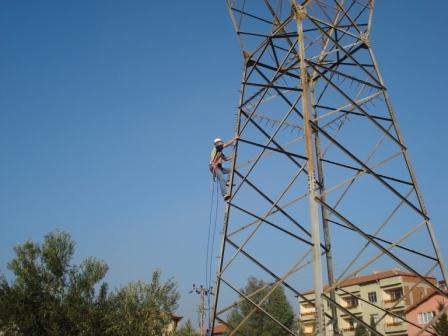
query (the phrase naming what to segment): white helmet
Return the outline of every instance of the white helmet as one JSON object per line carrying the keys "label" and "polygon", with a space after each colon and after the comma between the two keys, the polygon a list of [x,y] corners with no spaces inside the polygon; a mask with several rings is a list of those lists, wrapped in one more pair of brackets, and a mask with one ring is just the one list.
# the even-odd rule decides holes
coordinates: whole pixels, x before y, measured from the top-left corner
{"label": "white helmet", "polygon": [[216,144],[220,142],[224,142],[221,140],[223,139],[217,138],[214,140],[214,144]]}

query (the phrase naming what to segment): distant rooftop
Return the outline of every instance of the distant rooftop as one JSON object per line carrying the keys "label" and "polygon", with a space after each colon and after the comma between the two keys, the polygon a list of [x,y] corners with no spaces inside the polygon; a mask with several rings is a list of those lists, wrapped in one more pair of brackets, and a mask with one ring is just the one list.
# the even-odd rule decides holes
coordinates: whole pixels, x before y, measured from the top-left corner
{"label": "distant rooftop", "polygon": [[172,319],[175,321],[179,321],[184,317],[180,316],[177,315],[173,314],[172,314]]}
{"label": "distant rooftop", "polygon": [[[424,296],[418,301],[417,302],[406,309],[406,313],[407,313],[413,310],[418,307],[426,301],[430,299],[432,296],[437,295],[441,295],[439,292],[434,289],[432,289],[429,293]],[[448,291],[444,290],[444,291],[448,296]]]}
{"label": "distant rooftop", "polygon": [[223,333],[228,331],[228,328],[223,324],[217,324],[216,326],[215,324],[212,335],[216,335],[223,334]]}
{"label": "distant rooftop", "polygon": [[[381,272],[376,272],[367,275],[357,276],[343,280],[338,287],[346,287],[354,285],[358,285],[367,283],[379,280],[397,276],[417,277],[416,274],[399,270],[393,269],[394,270],[389,270]],[[304,295],[309,294],[314,292],[314,290],[309,290],[303,293]],[[427,279],[435,279],[435,277],[431,276],[426,276]],[[325,289],[329,287],[328,285],[325,285]]]}

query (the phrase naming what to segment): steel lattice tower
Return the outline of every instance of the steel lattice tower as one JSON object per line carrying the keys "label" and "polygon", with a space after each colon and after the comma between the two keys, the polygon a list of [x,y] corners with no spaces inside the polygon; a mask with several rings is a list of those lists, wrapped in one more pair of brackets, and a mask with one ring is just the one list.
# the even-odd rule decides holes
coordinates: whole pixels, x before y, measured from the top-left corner
{"label": "steel lattice tower", "polygon": [[[244,65],[235,133],[241,137],[235,146],[231,177],[231,199],[225,210],[220,257],[218,262],[213,321],[227,324],[233,335],[241,335],[240,325],[229,325],[226,318],[230,310],[243,301],[251,302],[253,309],[246,318],[257,311],[281,326],[288,334],[297,335],[298,330],[291,330],[262,308],[262,304],[279,285],[292,297],[307,300],[303,292],[312,289],[316,300],[308,302],[316,309],[316,334],[339,334],[337,315],[345,314],[362,324],[373,334],[383,335],[338,303],[338,295],[348,295],[339,285],[345,280],[358,274],[397,267],[416,276],[418,283],[425,283],[446,297],[445,292],[428,279],[428,274],[447,281],[447,275],[403,138],[400,132],[390,99],[371,48],[370,37],[374,0],[261,0],[257,1],[226,0],[243,55]],[[257,302],[250,293],[243,293],[241,289],[250,275],[262,277],[267,283],[267,295]],[[394,311],[385,309],[382,318]]]}

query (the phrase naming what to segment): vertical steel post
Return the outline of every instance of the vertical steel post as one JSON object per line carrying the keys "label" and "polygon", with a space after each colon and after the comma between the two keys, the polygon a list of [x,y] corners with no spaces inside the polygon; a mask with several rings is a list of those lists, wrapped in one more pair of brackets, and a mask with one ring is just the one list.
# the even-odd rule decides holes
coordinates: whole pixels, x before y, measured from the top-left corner
{"label": "vertical steel post", "polygon": [[[334,272],[330,229],[328,220],[329,216],[329,211],[325,207],[321,206],[321,211],[324,243],[326,250],[325,254],[326,256],[327,277],[329,286],[332,287],[335,281]],[[322,163],[322,155],[319,136],[318,132],[314,132],[315,149],[317,158],[317,174],[320,187],[319,190],[319,197],[326,203],[325,186],[325,181]],[[334,335],[339,335],[339,329],[337,307],[332,304],[330,309],[331,311],[333,331]],[[334,287],[330,291],[330,298],[336,303],[336,293]],[[312,97],[314,97],[314,83],[310,83],[313,93]],[[314,108],[313,111],[313,116],[316,120],[317,114]],[[313,98],[313,107],[314,105],[314,100]],[[318,124],[317,120],[315,124]]]}
{"label": "vertical steel post", "polygon": [[293,0],[291,2],[297,24],[300,68],[302,99],[302,110],[304,126],[304,131],[307,161],[309,198],[309,210],[313,248],[313,274],[315,298],[315,305],[317,321],[316,326],[318,335],[325,335],[324,309],[322,297],[323,291],[321,256],[320,241],[320,226],[318,212],[318,206],[316,201],[315,158],[313,137],[310,119],[310,112],[311,108],[310,101],[310,92],[309,77],[305,57],[305,47],[303,27],[303,20],[306,15],[306,10],[305,6],[300,6]]}

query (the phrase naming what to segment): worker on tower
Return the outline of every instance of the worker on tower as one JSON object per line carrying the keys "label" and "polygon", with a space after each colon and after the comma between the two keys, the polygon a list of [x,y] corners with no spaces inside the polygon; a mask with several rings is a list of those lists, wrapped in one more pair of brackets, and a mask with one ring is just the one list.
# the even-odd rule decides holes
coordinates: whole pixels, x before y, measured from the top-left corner
{"label": "worker on tower", "polygon": [[225,156],[223,153],[223,149],[229,146],[234,146],[238,138],[236,137],[225,144],[219,137],[214,140],[214,145],[210,155],[210,160],[209,167],[213,177],[217,179],[219,183],[221,192],[224,199],[226,201],[230,200],[230,195],[227,191],[227,181],[228,177],[224,177],[230,173],[230,169],[223,167],[222,161],[228,161],[233,159],[233,155],[229,156]]}

